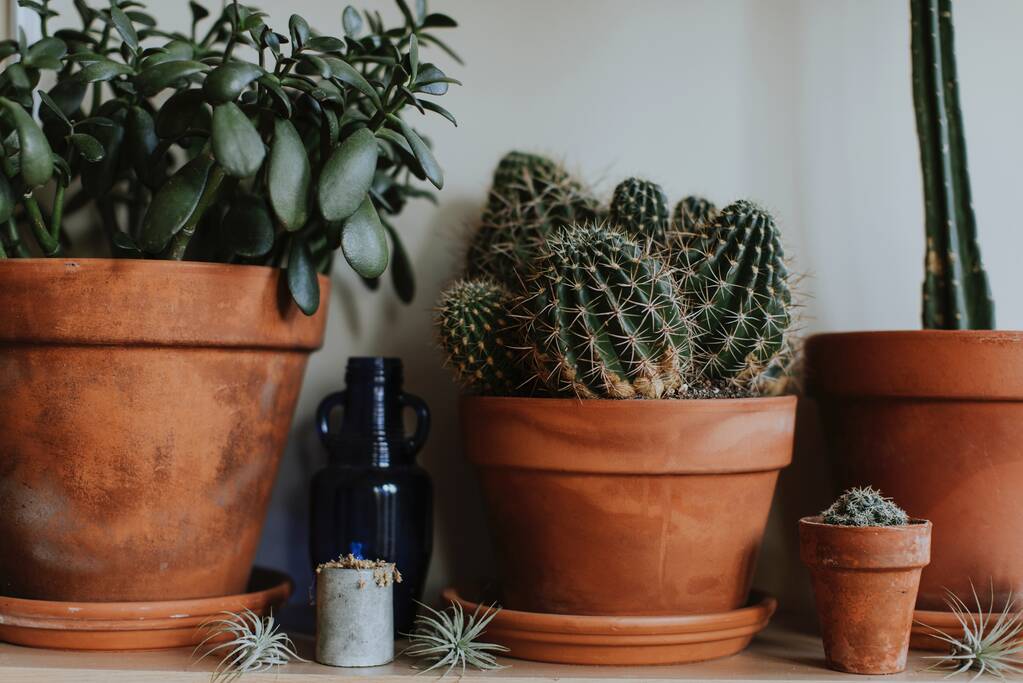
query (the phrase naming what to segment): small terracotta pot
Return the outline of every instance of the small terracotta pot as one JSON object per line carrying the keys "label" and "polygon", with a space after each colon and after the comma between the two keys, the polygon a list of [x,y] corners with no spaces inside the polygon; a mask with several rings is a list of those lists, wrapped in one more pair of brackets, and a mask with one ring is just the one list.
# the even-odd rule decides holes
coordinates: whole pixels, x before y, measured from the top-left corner
{"label": "small terracotta pot", "polygon": [[78,602],[178,600],[238,594],[245,589],[309,353],[321,345],[325,326],[328,280],[321,278],[321,310],[313,317],[304,316],[290,300],[280,270],[261,267],[139,260],[79,259],[12,259],[0,262],[0,580],[0,596]]}
{"label": "small terracotta pot", "polygon": [[922,568],[928,564],[930,557],[931,522],[913,519],[909,525],[888,527],[858,527],[823,524],[819,516],[800,519],[800,554],[811,573],[827,665],[835,670],[860,674],[888,674],[905,670],[914,609]]}
{"label": "small terracotta pot", "polygon": [[922,574],[918,608],[945,611],[945,589],[963,597],[971,594],[972,586],[993,588],[998,609],[1010,595],[1023,593],[1023,497],[1023,458],[1019,457],[1023,434],[1023,332],[922,330],[826,334],[811,336],[806,346],[807,391],[818,403],[824,437],[841,487],[873,485],[892,497],[913,516],[929,519],[935,525],[932,562]]}
{"label": "small terracotta pot", "polygon": [[465,397],[460,406],[467,456],[478,466],[497,543],[506,608],[520,611],[582,615],[677,615],[722,612],[745,606],[779,470],[791,462],[795,397],[705,400],[598,400]]}

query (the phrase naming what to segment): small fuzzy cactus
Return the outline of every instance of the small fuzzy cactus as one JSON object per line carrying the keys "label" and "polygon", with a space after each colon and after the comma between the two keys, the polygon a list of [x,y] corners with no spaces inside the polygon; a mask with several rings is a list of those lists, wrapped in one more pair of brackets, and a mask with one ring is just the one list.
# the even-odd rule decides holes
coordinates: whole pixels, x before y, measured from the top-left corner
{"label": "small fuzzy cactus", "polygon": [[703,197],[693,195],[685,197],[676,204],[672,217],[672,227],[673,231],[687,235],[699,234],[703,226],[711,222],[717,216],[717,207],[709,200]]}
{"label": "small fuzzy cactus", "polygon": [[661,187],[656,183],[636,178],[629,178],[618,184],[614,191],[609,210],[609,220],[611,224],[635,238],[655,245],[664,243],[669,226],[668,201]]}
{"label": "small fuzzy cactus", "polygon": [[524,306],[525,334],[535,347],[533,354],[539,381],[553,391],[568,390],[583,398],[660,398],[672,396],[682,388],[690,365],[689,326],[681,295],[669,267],[637,240],[616,229],[605,226],[589,225],[566,228],[550,239],[530,278]]}
{"label": "small fuzzy cactus", "polygon": [[466,256],[468,276],[488,276],[510,288],[516,288],[548,236],[567,225],[594,220],[597,212],[597,202],[560,164],[540,155],[511,151],[502,158],[495,172],[492,186],[480,224],[473,236]]}
{"label": "small fuzzy cactus", "polygon": [[508,313],[514,298],[501,284],[486,278],[458,281],[442,293],[435,312],[435,323],[440,344],[446,356],[446,363],[453,371],[458,381],[468,388],[491,395],[510,395],[520,388],[524,381],[522,353],[513,341],[516,337],[515,323]]}
{"label": "small fuzzy cactus", "polygon": [[822,521],[827,524],[850,526],[900,526],[908,524],[909,520],[907,513],[879,491],[871,487],[851,488],[844,493],[828,508],[821,513]]}
{"label": "small fuzzy cactus", "polygon": [[693,341],[695,361],[702,376],[711,381],[727,380],[739,385],[747,385],[772,363],[784,346],[791,319],[791,298],[783,251],[773,218],[763,208],[742,199],[726,207],[702,230],[704,234],[687,248],[681,247],[668,256],[678,269],[680,282],[687,297],[687,304],[696,316]]}

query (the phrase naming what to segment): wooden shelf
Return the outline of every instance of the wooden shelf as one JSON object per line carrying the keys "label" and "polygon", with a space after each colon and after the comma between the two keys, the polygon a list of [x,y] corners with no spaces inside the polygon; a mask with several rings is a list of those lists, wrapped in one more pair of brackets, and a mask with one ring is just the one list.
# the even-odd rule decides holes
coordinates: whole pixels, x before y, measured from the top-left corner
{"label": "wooden shelf", "polygon": [[[507,683],[542,681],[579,683],[616,680],[729,681],[832,681],[837,680],[944,681],[944,673],[925,670],[932,662],[921,658],[928,653],[911,653],[907,672],[894,676],[853,676],[827,670],[823,664],[823,652],[818,638],[773,625],[759,636],[745,652],[727,659],[677,666],[637,667],[628,668],[555,665],[509,659],[501,660],[511,668],[493,672],[467,672],[465,676],[448,676],[452,680],[478,681],[487,679]],[[121,681],[136,683],[207,682],[214,665],[211,661],[193,664],[190,650],[179,650],[127,653],[98,653],[43,650],[0,644],[0,683],[37,683],[43,681],[86,683],[113,683]],[[329,683],[333,681],[371,680],[375,683],[407,681],[417,673],[407,659],[399,659],[389,665],[364,669],[340,669],[309,663],[294,663],[271,673],[245,676],[239,681],[277,681],[281,683]],[[312,657],[312,640],[301,636],[296,641],[303,656]],[[435,680],[432,675],[424,675],[417,680]]]}

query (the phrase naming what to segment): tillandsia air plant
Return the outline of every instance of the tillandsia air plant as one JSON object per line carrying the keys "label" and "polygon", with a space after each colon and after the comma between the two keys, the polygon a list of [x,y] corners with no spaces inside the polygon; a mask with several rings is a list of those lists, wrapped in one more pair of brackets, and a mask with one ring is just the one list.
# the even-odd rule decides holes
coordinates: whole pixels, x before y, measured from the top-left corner
{"label": "tillandsia air plant", "polygon": [[606,209],[558,163],[538,155],[512,151],[499,162],[481,223],[470,239],[464,276],[440,296],[435,319],[440,344],[457,379],[469,390],[488,395],[572,395],[584,398],[664,398],[771,394],[769,385],[779,383],[791,361],[793,306],[789,276],[776,224],[766,209],[743,199],[720,209],[703,197],[684,197],[672,210],[660,185],[632,177],[618,184]]}
{"label": "tillandsia air plant", "polygon": [[951,0],[910,0],[913,90],[923,178],[926,231],[925,279],[923,287],[923,327],[931,329],[991,329],[995,326],[994,308],[987,276],[982,262],[972,201],[963,124],[958,93]]}
{"label": "tillandsia air plant", "polygon": [[821,513],[821,520],[826,524],[849,526],[902,526],[909,523],[909,515],[889,498],[884,497],[880,491],[871,487],[854,487],[844,492],[834,503]]}
{"label": "tillandsia air plant", "polygon": [[[429,12],[425,1],[396,0],[404,22],[389,28],[375,11],[362,13],[349,6],[337,17],[343,36],[316,33],[302,16],[291,15],[286,35],[265,24],[266,13],[234,1],[213,19],[202,5],[191,2],[192,26],[184,33],[164,30],[137,0],[112,0],[108,7],[92,7],[84,0],[73,0],[82,28],[48,30],[56,14],[48,0],[18,0],[40,15],[42,38],[30,45],[22,32],[17,40],[0,41],[0,55],[8,61],[0,76],[0,166],[0,257],[55,256],[74,251],[63,222],[70,213],[94,206],[109,253],[117,257],[197,260],[285,267],[292,297],[307,315],[320,305],[316,273],[329,271],[338,247],[351,267],[373,286],[389,263],[398,295],[408,302],[415,292],[409,260],[389,219],[413,197],[433,197],[416,179],[441,189],[444,177],[427,140],[405,119],[409,113],[436,114],[455,124],[455,116],[429,98],[443,95],[455,80],[424,58],[425,46],[436,47],[459,60],[436,31],[457,25],[448,15]],[[32,115],[38,99],[38,122]]]}
{"label": "tillandsia air plant", "polygon": [[962,634],[950,634],[926,625],[933,637],[945,643],[950,648],[946,654],[926,657],[937,660],[931,668],[948,671],[950,675],[971,671],[975,671],[974,679],[987,672],[1003,679],[1009,674],[1016,675],[1023,674],[1023,613],[1017,612],[1015,602],[1011,593],[1000,611],[996,609],[993,586],[987,611],[983,608],[975,587],[971,585],[976,611],[972,612],[963,600],[949,591],[946,597],[946,603],[962,628]]}
{"label": "tillandsia air plant", "polygon": [[297,653],[294,645],[289,636],[281,630],[272,615],[262,617],[247,609],[239,613],[223,612],[223,618],[208,621],[203,626],[209,633],[195,649],[196,653],[204,650],[198,661],[210,656],[220,656],[220,661],[211,676],[212,683],[233,681],[243,674],[272,670],[293,660],[304,661]]}
{"label": "tillandsia air plant", "polygon": [[500,607],[478,605],[472,615],[466,615],[460,603],[452,602],[449,608],[439,611],[419,602],[426,612],[417,615],[413,632],[407,635],[411,644],[401,653],[416,658],[421,658],[434,663],[420,672],[423,673],[445,667],[444,676],[459,666],[464,675],[467,665],[483,671],[505,668],[497,662],[494,653],[509,652],[508,648],[500,645],[482,642],[478,639],[484,634],[486,628],[500,611]]}

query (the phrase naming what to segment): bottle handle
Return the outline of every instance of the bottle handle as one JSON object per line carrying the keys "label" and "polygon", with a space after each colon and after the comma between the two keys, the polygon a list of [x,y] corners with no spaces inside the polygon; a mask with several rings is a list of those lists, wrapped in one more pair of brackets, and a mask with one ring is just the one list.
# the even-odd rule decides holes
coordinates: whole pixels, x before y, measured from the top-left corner
{"label": "bottle handle", "polygon": [[340,391],[329,395],[322,400],[317,409],[316,425],[321,441],[329,450],[330,432],[330,428],[329,423],[330,417],[334,410],[344,404],[346,396],[346,391]]}
{"label": "bottle handle", "polygon": [[409,437],[405,439],[405,448],[408,453],[413,454],[419,451],[422,447],[430,431],[430,413],[427,404],[419,397],[411,394],[403,393],[399,395],[399,400],[403,407],[412,408],[417,417],[416,427],[414,433]]}

